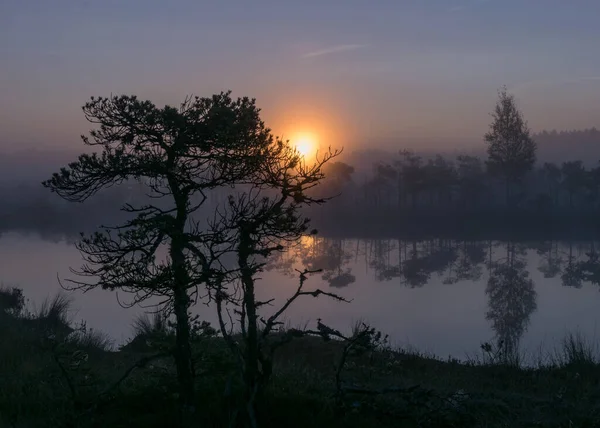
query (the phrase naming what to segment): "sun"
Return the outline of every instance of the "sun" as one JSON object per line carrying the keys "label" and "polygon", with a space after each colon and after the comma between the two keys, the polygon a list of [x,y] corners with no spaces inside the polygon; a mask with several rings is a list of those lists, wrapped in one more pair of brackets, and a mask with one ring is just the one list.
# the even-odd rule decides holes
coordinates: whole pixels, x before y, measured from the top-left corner
{"label": "sun", "polygon": [[298,134],[292,141],[293,145],[300,155],[306,157],[310,155],[316,151],[317,144],[316,139],[313,135],[309,134]]}
{"label": "sun", "polygon": [[311,152],[313,144],[312,144],[311,140],[307,139],[300,139],[302,140],[298,140],[296,144],[296,148],[301,155],[306,156]]}

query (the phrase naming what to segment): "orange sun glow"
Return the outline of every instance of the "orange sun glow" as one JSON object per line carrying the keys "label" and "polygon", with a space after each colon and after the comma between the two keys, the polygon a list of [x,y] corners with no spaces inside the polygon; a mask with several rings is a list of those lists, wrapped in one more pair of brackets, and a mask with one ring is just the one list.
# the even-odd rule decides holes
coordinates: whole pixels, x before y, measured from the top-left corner
{"label": "orange sun glow", "polygon": [[296,150],[304,157],[311,155],[316,152],[317,148],[317,144],[316,139],[313,135],[309,134],[300,134],[291,141]]}

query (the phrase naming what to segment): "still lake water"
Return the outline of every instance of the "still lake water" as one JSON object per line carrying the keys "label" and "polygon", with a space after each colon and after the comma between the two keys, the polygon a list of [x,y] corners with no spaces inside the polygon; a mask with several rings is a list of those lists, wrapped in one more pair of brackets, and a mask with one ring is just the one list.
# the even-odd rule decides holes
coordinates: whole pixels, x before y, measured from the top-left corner
{"label": "still lake water", "polygon": [[[481,342],[501,339],[516,344],[525,352],[554,351],[568,332],[578,332],[591,341],[596,341],[600,324],[600,259],[596,254],[597,242],[469,242],[433,239],[424,242],[391,240],[335,240],[306,238],[300,245],[272,262],[262,276],[260,296],[275,297],[275,307],[294,291],[298,283],[296,268],[323,269],[322,273],[312,275],[306,284],[306,289],[320,288],[340,294],[353,302],[344,304],[324,297],[300,299],[286,314],[291,325],[315,323],[317,318],[341,331],[348,331],[353,322],[363,319],[389,335],[393,344],[412,347],[444,357],[450,356],[461,359],[478,353]],[[71,278],[69,267],[79,268],[82,261],[76,248],[64,240],[42,238],[38,235],[11,233],[0,236],[0,281],[7,285],[20,286],[33,306],[61,290],[56,277]],[[86,320],[88,326],[106,332],[119,344],[131,337],[131,322],[136,315],[144,312],[143,308],[124,309],[119,305],[114,292],[95,290],[85,294],[74,292],[74,320]],[[217,321],[212,308],[199,304],[194,310],[209,322]],[[267,307],[264,311],[273,312],[275,308]]]}

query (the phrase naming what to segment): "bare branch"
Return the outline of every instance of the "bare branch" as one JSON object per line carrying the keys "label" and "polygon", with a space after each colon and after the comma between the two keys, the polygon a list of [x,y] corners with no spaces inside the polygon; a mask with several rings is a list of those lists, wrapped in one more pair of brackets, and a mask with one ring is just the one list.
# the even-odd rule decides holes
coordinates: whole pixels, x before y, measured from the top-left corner
{"label": "bare branch", "polygon": [[317,297],[323,295],[330,297],[343,302],[350,303],[351,301],[333,293],[325,292],[319,289],[312,291],[303,291],[304,284],[307,278],[307,275],[322,272],[321,268],[316,270],[309,270],[299,271],[300,277],[299,285],[295,293],[285,302],[283,306],[270,317],[268,319],[265,323],[265,327],[262,334],[264,338],[270,333],[277,320],[291,305],[298,297],[305,295],[309,295],[313,297]]}

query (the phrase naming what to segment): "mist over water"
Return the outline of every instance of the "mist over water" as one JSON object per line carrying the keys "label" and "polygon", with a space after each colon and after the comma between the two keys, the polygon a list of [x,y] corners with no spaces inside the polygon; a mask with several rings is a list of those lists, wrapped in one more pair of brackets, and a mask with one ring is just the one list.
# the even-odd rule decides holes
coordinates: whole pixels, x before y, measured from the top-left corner
{"label": "mist over water", "polygon": [[[390,336],[392,344],[429,352],[444,358],[450,356],[460,359],[479,354],[481,343],[503,340],[526,354],[555,351],[567,333],[578,332],[591,341],[595,341],[600,323],[600,265],[595,250],[600,247],[599,241],[538,241],[534,242],[476,241],[429,239],[425,241],[390,239],[331,239],[306,237],[300,244],[270,261],[259,284],[259,297],[274,298],[273,306],[265,309],[266,314],[277,309],[299,284],[296,269],[324,269],[321,273],[311,275],[306,284],[307,289],[319,288],[337,293],[353,302],[346,304],[327,299],[302,298],[287,312],[287,321],[293,326],[314,323],[319,318],[333,327],[347,332],[355,321],[366,320]],[[74,278],[68,267],[78,268],[82,261],[77,249],[66,239],[43,240],[39,235],[10,232],[0,237],[0,267],[5,285],[21,286],[31,305],[38,305],[46,298],[62,290],[56,278]],[[85,320],[88,326],[106,332],[120,345],[132,337],[131,323],[135,316],[150,310],[142,307],[123,308],[118,302],[129,302],[127,295],[101,290],[85,293],[71,292],[76,312],[72,314],[74,320]],[[214,307],[198,303],[193,310],[210,322],[216,323]]]}

